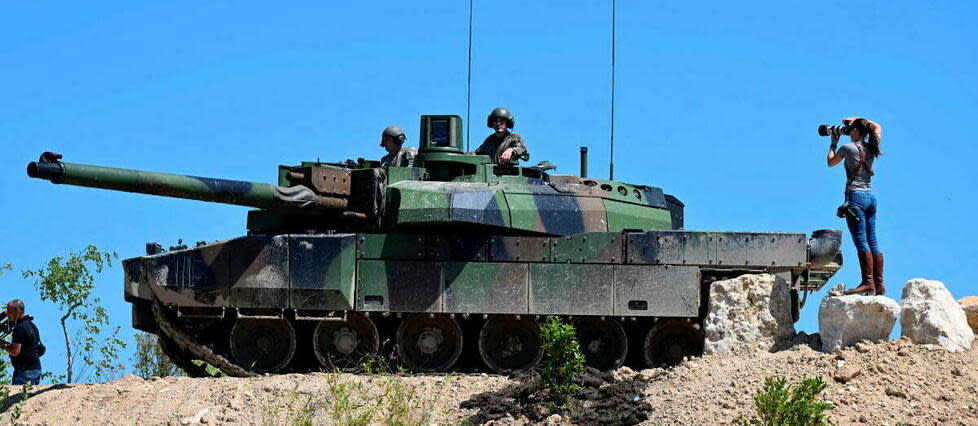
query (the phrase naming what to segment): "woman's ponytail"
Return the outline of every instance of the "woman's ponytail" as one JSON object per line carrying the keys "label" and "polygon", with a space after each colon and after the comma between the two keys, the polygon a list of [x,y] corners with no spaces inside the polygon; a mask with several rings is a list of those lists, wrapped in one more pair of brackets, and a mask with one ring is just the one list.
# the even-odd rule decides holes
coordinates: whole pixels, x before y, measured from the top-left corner
{"label": "woman's ponytail", "polygon": [[853,121],[850,126],[858,130],[864,137],[864,141],[869,140],[865,144],[870,155],[875,158],[882,155],[881,148],[881,133],[879,127],[865,118],[860,118]]}

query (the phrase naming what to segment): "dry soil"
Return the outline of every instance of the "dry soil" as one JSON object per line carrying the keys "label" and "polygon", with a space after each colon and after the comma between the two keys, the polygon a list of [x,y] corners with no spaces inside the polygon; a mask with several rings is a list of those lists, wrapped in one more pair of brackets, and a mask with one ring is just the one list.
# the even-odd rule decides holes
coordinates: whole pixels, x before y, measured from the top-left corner
{"label": "dry soil", "polygon": [[[833,422],[841,424],[978,424],[978,342],[969,352],[953,353],[901,339],[877,344],[863,343],[835,354],[823,354],[801,343],[777,352],[743,351],[732,355],[697,357],[675,368],[632,371],[626,368],[610,373],[589,375],[580,397],[567,412],[554,412],[535,402],[540,393],[533,375],[516,378],[488,375],[359,375],[299,374],[250,378],[157,378],[145,380],[131,376],[110,383],[39,386],[20,407],[18,422],[26,424],[294,424],[310,421],[314,424],[346,424],[369,418],[373,424],[410,423],[458,424],[473,423],[504,424],[548,423],[611,424],[723,424],[754,415],[753,397],[769,375],[783,375],[794,383],[805,377],[821,376],[830,384],[822,394],[835,408],[829,413]],[[0,409],[0,419],[7,424],[18,409],[13,396]]]}

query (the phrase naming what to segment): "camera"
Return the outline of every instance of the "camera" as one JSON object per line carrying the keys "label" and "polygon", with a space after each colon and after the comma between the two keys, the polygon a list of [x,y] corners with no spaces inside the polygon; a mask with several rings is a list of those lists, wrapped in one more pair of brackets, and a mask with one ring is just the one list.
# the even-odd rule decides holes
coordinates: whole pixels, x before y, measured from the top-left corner
{"label": "camera", "polygon": [[822,124],[818,128],[818,134],[821,136],[827,136],[831,135],[836,136],[848,135],[850,131],[850,127],[846,125],[837,125],[831,126]]}
{"label": "camera", "polygon": [[836,213],[837,217],[842,218],[849,218],[851,217],[854,221],[859,222],[861,221],[857,214],[855,212],[850,205],[848,201],[847,201],[841,205],[837,208]]}

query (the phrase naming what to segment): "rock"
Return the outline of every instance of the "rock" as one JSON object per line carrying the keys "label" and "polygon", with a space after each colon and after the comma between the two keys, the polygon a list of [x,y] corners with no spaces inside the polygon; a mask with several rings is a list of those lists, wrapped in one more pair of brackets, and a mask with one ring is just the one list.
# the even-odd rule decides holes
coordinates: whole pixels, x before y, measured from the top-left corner
{"label": "rock", "polygon": [[958,300],[959,305],[963,308],[969,325],[972,329],[974,333],[978,334],[978,296],[969,296]]}
{"label": "rock", "polygon": [[630,368],[626,366],[623,366],[618,369],[612,372],[612,376],[615,381],[622,381],[631,379],[636,373]]}
{"label": "rock", "polygon": [[760,347],[768,350],[782,340],[790,339],[794,334],[794,330],[791,312],[790,290],[788,284],[782,279],[770,274],[748,274],[733,279],[714,282],[710,288],[709,307],[705,322],[705,330],[706,340],[704,350],[705,354],[724,354],[740,346]]}
{"label": "rock", "polygon": [[546,418],[544,424],[548,426],[552,426],[561,425],[562,423],[562,417],[558,414],[554,414]]}
{"label": "rock", "polygon": [[975,334],[969,325],[963,308],[953,298],[942,282],[917,278],[911,280],[904,286],[901,306],[903,314],[901,318],[902,334],[918,344],[931,344],[938,345],[951,352],[965,351],[970,350]]}
{"label": "rock", "polygon": [[845,383],[849,382],[861,374],[861,370],[852,366],[847,368],[841,368],[833,375],[833,379],[841,383]]}
{"label": "rock", "polygon": [[191,417],[184,418],[180,420],[180,424],[182,425],[197,424],[201,423],[202,419],[210,412],[211,408],[205,408],[200,410],[197,414]]}
{"label": "rock", "polygon": [[824,298],[819,308],[819,334],[821,338],[823,352],[830,353],[842,348],[851,346],[863,340],[878,341],[887,339],[893,329],[900,311],[900,307],[894,300],[884,296],[870,296],[850,295],[848,296],[831,296]]}
{"label": "rock", "polygon": [[888,386],[885,390],[886,395],[905,399],[907,398],[907,394],[901,390],[895,388],[889,387]]}

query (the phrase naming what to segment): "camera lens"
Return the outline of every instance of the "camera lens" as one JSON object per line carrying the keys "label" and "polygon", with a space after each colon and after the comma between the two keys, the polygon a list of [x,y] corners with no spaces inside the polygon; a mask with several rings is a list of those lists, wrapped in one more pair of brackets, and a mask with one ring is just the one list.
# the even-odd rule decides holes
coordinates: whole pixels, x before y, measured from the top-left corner
{"label": "camera lens", "polygon": [[849,127],[844,125],[843,126],[833,125],[835,126],[823,125],[818,126],[818,134],[821,136],[827,136],[831,135],[836,136],[846,135],[849,134]]}

